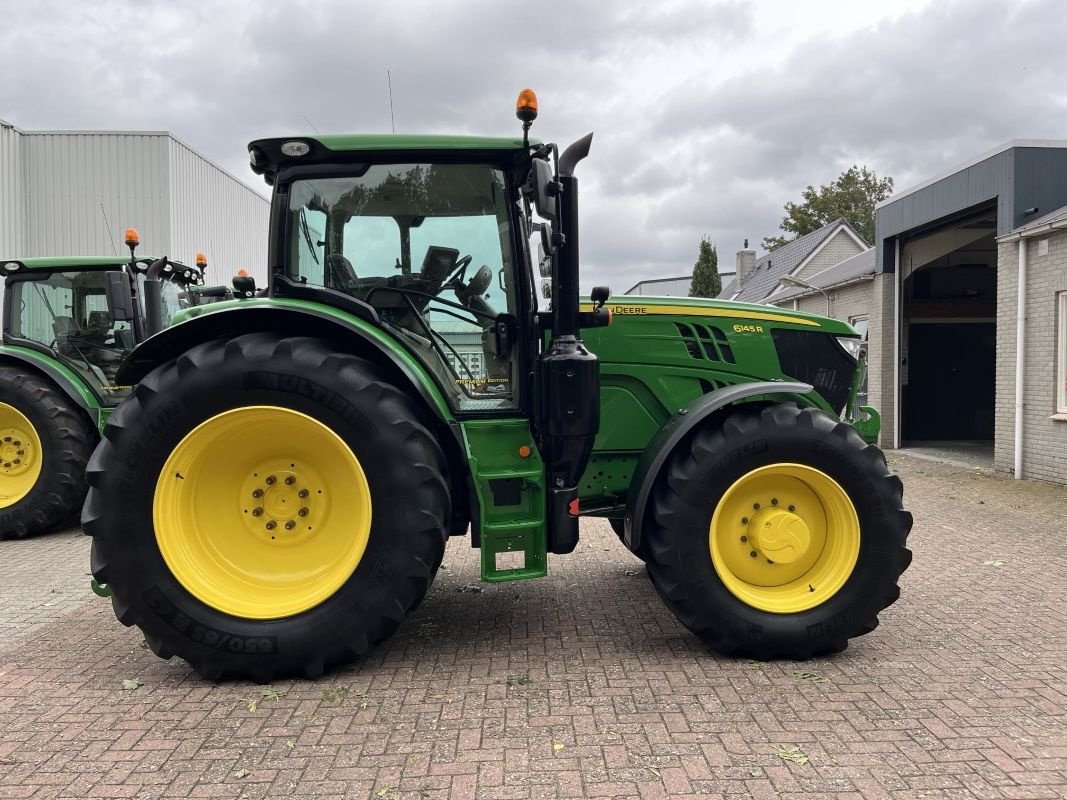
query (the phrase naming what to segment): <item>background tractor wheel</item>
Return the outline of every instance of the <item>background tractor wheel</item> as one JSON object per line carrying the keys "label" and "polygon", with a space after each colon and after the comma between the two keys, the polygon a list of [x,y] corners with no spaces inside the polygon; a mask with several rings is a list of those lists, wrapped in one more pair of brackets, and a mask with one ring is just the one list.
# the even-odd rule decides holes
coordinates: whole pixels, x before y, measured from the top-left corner
{"label": "background tractor wheel", "polygon": [[656,487],[654,510],[647,529],[647,563],[655,588],[681,622],[720,653],[758,658],[803,658],[844,649],[849,639],[875,629],[879,612],[899,597],[898,579],[912,557],[904,545],[913,520],[902,507],[902,483],[889,472],[880,449],[866,443],[852,427],[821,411],[782,404],[731,413],[720,427],[706,426],[672,455]]}
{"label": "background tractor wheel", "polygon": [[281,675],[319,676],[330,665],[352,660],[389,636],[425,595],[441,562],[451,510],[443,453],[415,404],[368,361],[335,351],[319,340],[263,334],[203,344],[149,374],[111,418],[88,470],[90,489],[83,514],[83,527],[93,538],[93,574],[112,589],[115,613],[123,624],[140,626],[151,648],[164,659],[178,654],[207,678],[247,677],[263,683]]}
{"label": "background tractor wheel", "polygon": [[14,366],[3,366],[0,370],[0,539],[19,538],[43,532],[70,518],[80,507],[86,493],[85,468],[96,439],[96,431],[82,412],[54,385],[37,375]]}

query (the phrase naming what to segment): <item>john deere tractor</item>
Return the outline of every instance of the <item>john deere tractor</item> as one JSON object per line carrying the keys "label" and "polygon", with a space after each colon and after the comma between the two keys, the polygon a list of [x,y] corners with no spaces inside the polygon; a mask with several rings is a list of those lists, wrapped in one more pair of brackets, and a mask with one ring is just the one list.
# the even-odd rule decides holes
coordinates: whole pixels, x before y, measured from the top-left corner
{"label": "john deere tractor", "polygon": [[[0,347],[0,538],[18,538],[43,531],[69,518],[79,510],[86,494],[84,467],[109,414],[131,388],[118,383],[115,376],[122,361],[138,341],[164,328],[181,307],[202,300],[205,259],[200,253],[194,268],[165,259],[136,258],[137,230],[127,230],[132,257],[0,259],[5,285],[3,315],[3,343]],[[126,306],[109,305],[108,298],[116,282],[126,282]]]}
{"label": "john deere tractor", "polygon": [[[612,301],[603,287],[579,300],[578,165],[590,150],[591,134],[563,150],[528,140],[537,98],[524,90],[517,105],[524,135],[514,138],[383,135],[313,136],[256,140],[249,145],[251,166],[273,189],[266,293],[244,282],[241,299],[184,311],[174,325],[134,349],[117,376],[137,388],[111,417],[89,466],[83,527],[93,540],[92,573],[112,589],[114,610],[122,624],[139,626],[155,654],[182,657],[208,678],[318,675],[385,640],[421,602],[435,577],[449,537],[467,537],[480,552],[482,580],[498,583],[546,575],[549,555],[575,551],[581,515],[610,518],[628,549],[646,562],[653,585],[680,622],[721,653],[800,658],[836,651],[876,626],[878,613],[898,597],[897,579],[910,561],[901,483],[842,413],[853,402],[859,340],[851,326],[832,319],[757,305],[647,297]],[[529,250],[540,238],[552,303],[538,308],[541,278]]]}

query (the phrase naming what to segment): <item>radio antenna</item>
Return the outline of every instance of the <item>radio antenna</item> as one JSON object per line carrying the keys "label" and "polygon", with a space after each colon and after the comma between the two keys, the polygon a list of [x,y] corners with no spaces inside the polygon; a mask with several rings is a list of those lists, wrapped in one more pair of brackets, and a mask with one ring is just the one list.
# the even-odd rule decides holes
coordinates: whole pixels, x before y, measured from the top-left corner
{"label": "radio antenna", "polygon": [[391,83],[391,71],[387,69],[387,77],[389,94],[390,112],[392,131],[395,135],[396,130],[395,125],[395,121],[393,101],[393,95]]}

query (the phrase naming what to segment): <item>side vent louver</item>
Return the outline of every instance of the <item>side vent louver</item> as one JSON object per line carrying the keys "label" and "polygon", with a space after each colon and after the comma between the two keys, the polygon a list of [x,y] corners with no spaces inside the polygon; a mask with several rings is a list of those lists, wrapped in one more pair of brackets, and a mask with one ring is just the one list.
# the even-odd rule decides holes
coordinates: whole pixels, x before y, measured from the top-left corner
{"label": "side vent louver", "polygon": [[684,342],[689,355],[694,359],[732,364],[736,362],[726,334],[718,327],[699,324],[688,325],[680,323],[674,323]]}

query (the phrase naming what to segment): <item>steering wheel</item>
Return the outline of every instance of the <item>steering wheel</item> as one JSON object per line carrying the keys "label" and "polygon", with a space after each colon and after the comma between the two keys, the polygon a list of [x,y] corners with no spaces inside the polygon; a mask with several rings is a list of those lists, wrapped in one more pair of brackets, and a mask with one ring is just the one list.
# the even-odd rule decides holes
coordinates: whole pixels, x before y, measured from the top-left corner
{"label": "steering wheel", "polygon": [[462,281],[465,276],[465,271],[472,261],[472,255],[465,255],[457,260],[456,264],[449,276],[443,281],[440,290],[451,289],[457,283],[462,286]]}

